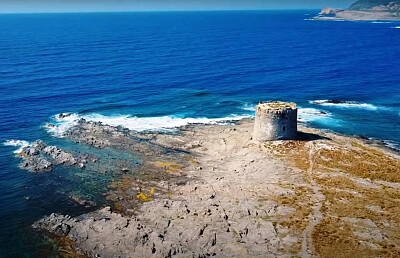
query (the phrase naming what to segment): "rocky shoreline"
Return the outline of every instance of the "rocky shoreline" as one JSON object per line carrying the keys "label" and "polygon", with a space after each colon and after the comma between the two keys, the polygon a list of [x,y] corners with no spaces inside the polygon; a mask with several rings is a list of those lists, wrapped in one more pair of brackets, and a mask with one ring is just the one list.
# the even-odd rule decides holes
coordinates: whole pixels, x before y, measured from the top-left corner
{"label": "rocky shoreline", "polygon": [[317,16],[313,17],[313,20],[337,21],[344,21],[342,20],[351,21],[399,21],[400,17],[397,13],[377,11],[359,11],[347,10],[328,8],[324,8]]}
{"label": "rocky shoreline", "polygon": [[245,119],[236,124],[220,125],[195,125],[187,126],[174,133],[139,133],[98,123],[81,121],[67,133],[66,137],[76,142],[98,148],[112,148],[142,154],[143,163],[135,169],[135,176],[128,175],[111,185],[107,197],[114,205],[73,218],[66,215],[52,214],[36,222],[33,227],[66,239],[77,253],[91,257],[249,257],[329,257],[333,252],[339,256],[387,257],[400,255],[400,242],[396,236],[400,222],[397,215],[400,210],[400,161],[399,156],[366,144],[362,140],[303,127],[298,140],[269,142],[255,145],[251,140],[253,120]]}
{"label": "rocky shoreline", "polygon": [[339,20],[341,21],[345,20],[352,21],[396,21],[400,20],[400,1],[396,0],[389,0],[391,1],[383,0],[358,0],[349,7],[350,8],[344,9],[330,8],[328,7],[321,10],[321,12],[317,16],[312,19],[317,20],[331,20],[335,21]]}

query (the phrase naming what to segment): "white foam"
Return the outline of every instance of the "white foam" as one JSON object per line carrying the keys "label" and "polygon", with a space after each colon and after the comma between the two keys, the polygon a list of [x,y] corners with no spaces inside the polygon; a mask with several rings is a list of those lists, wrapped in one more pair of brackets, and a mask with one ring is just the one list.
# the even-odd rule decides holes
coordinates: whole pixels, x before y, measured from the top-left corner
{"label": "white foam", "polygon": [[[332,120],[333,121],[334,119],[332,114],[326,111],[324,111],[314,108],[303,108],[299,107],[298,110],[298,121],[300,122],[304,122],[321,121],[324,119]],[[256,105],[254,105],[246,103],[241,107],[243,110],[250,111],[255,111],[256,109]]]}
{"label": "white foam", "polygon": [[256,105],[251,104],[247,103],[246,103],[240,108],[247,111],[254,111],[255,113],[256,109]]}
{"label": "white foam", "polygon": [[370,23],[377,24],[389,24],[393,22],[383,21],[374,21]]}
{"label": "white foam", "polygon": [[333,103],[329,100],[312,100],[314,101],[309,101],[310,104],[315,104],[324,106],[328,106],[342,108],[354,108],[370,110],[374,111],[378,110],[378,107],[374,105],[366,103],[357,102],[353,101],[347,101],[339,103]]}
{"label": "white foam", "polygon": [[328,112],[322,111],[318,109],[312,108],[299,108],[298,111],[298,120],[302,122],[310,122],[324,119],[331,118],[332,116],[332,114]]}
{"label": "white foam", "polygon": [[385,145],[392,149],[400,151],[400,143],[394,141],[388,140],[384,140]]}
{"label": "white foam", "polygon": [[69,129],[77,124],[78,121],[81,117],[77,114],[72,113],[65,116],[63,116],[57,115],[53,117],[54,122],[52,123],[47,123],[44,127],[48,132],[54,136],[59,137],[63,137],[64,133]]}
{"label": "white foam", "polygon": [[396,29],[400,29],[400,26],[396,26],[394,27],[390,27]]}
{"label": "white foam", "polygon": [[135,117],[127,115],[106,116],[99,114],[80,115],[76,114],[72,114],[66,117],[61,117],[57,114],[54,118],[56,122],[45,125],[46,130],[53,135],[57,137],[63,137],[66,131],[77,124],[78,120],[82,118],[87,121],[96,122],[100,122],[107,125],[116,126],[121,126],[128,129],[138,131],[167,131],[190,124],[223,124],[232,121],[236,121],[252,116],[246,115],[232,115],[221,118],[181,118],[172,116],[152,117]]}
{"label": "white foam", "polygon": [[21,147],[14,151],[14,153],[18,154],[18,153],[22,152],[22,151],[24,147],[27,147],[31,144],[27,141],[21,140],[8,140],[3,143],[4,146],[10,146]]}
{"label": "white foam", "polygon": [[332,113],[325,111],[313,108],[299,108],[298,111],[298,121],[301,122],[313,122],[330,127],[339,127],[343,126],[343,121],[334,117]]}

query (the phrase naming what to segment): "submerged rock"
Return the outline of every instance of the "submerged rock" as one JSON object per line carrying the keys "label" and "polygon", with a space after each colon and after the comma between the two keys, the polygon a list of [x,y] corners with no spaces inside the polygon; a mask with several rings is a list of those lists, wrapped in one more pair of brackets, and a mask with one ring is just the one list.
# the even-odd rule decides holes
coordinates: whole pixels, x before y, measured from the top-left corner
{"label": "submerged rock", "polygon": [[83,206],[88,207],[96,206],[96,203],[92,201],[83,199],[82,197],[76,195],[72,195],[70,196],[71,200],[72,200],[77,203]]}

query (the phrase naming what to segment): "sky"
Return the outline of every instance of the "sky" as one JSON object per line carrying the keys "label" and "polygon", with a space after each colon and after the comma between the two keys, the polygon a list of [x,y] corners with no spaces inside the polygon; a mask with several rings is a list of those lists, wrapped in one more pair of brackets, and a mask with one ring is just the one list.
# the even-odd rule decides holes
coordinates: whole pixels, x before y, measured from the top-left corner
{"label": "sky", "polygon": [[135,11],[175,11],[198,10],[252,10],[275,9],[319,9],[327,6],[331,7],[346,8],[356,0],[0,0],[0,13],[13,13],[26,12],[30,13],[41,12],[96,12]]}

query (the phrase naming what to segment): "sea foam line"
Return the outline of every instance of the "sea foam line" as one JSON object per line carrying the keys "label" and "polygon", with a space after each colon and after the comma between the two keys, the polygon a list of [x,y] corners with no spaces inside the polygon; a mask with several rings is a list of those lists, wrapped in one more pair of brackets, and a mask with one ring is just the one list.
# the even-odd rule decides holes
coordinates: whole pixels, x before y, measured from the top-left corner
{"label": "sea foam line", "polygon": [[375,24],[389,24],[393,22],[383,21],[374,21],[370,23]]}
{"label": "sea foam line", "polygon": [[[332,113],[322,110],[314,108],[306,108],[298,107],[298,121],[301,122],[310,122],[317,121],[322,122],[322,120],[325,120],[325,122],[329,123],[334,121],[338,122],[338,120],[334,118]],[[255,112],[256,109],[256,105],[246,103],[241,107],[243,110]]]}
{"label": "sea foam line", "polygon": [[182,126],[193,124],[224,124],[233,121],[238,121],[244,118],[252,117],[248,115],[232,115],[221,118],[181,118],[172,116],[150,117],[138,117],[126,115],[107,116],[99,114],[80,115],[76,114],[58,115],[53,117],[54,122],[46,124],[44,127],[48,132],[57,137],[63,137],[66,131],[76,125],[81,118],[91,122],[100,122],[107,125],[114,126],[120,126],[136,131],[170,131]]}
{"label": "sea foam line", "polygon": [[398,142],[397,142],[390,140],[385,140],[383,141],[386,146],[392,149],[400,152],[400,143]]}
{"label": "sea foam line", "polygon": [[305,122],[320,121],[324,119],[332,119],[333,115],[329,112],[328,112],[313,108],[299,108],[298,111],[298,120],[301,122]]}
{"label": "sea foam line", "polygon": [[353,108],[369,110],[374,111],[378,110],[378,107],[372,104],[359,102],[353,101],[342,101],[322,100],[312,100],[308,102],[311,104],[312,104],[324,106],[336,107],[341,108]]}
{"label": "sea foam line", "polygon": [[11,139],[13,140],[7,140],[2,144],[5,146],[10,146],[21,147],[14,151],[14,153],[18,154],[18,153],[22,152],[23,148],[30,146],[30,143],[27,141],[21,140],[17,140]]}

